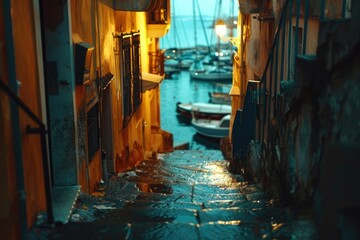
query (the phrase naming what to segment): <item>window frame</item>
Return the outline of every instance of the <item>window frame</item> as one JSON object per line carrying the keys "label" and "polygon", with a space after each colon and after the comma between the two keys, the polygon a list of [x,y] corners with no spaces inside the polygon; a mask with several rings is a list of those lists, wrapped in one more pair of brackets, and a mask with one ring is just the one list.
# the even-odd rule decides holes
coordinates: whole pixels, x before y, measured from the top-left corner
{"label": "window frame", "polygon": [[119,64],[116,67],[119,73],[120,77],[119,79],[121,88],[122,97],[121,102],[122,109],[121,113],[122,117],[122,128],[126,127],[133,115],[140,106],[142,101],[142,85],[141,60],[140,31],[137,32],[125,33],[114,35],[114,47],[115,57]]}

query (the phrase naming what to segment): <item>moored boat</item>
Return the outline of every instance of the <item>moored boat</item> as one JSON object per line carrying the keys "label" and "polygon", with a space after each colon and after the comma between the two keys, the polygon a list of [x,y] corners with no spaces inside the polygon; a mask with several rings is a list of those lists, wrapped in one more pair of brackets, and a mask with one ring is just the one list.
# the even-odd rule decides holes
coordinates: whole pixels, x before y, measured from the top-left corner
{"label": "moored boat", "polygon": [[230,117],[232,115],[226,115],[220,120],[218,120],[198,119],[194,117],[191,122],[191,123],[193,127],[198,133],[208,137],[218,138],[222,138],[229,135]]}
{"label": "moored boat", "polygon": [[226,68],[225,68],[218,66],[213,66],[206,70],[196,71],[190,71],[190,76],[192,79],[203,80],[213,80],[217,81],[221,80],[226,81],[231,81],[232,79],[232,75],[233,75],[232,71],[231,71]]}
{"label": "moored boat", "polygon": [[223,104],[203,103],[197,102],[199,103],[182,103],[178,102],[176,108],[177,112],[185,116],[190,118],[194,115],[197,118],[215,119],[219,120],[223,117],[228,114],[231,114],[231,106],[229,105]]}
{"label": "moored boat", "polygon": [[171,78],[173,74],[177,74],[180,73],[180,69],[179,68],[169,67],[164,67],[165,73],[166,78]]}

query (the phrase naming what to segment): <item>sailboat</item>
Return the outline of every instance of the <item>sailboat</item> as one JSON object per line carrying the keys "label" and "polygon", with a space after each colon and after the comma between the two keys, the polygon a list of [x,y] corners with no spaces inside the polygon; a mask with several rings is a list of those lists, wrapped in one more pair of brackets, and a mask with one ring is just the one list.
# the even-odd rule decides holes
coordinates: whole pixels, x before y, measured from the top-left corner
{"label": "sailboat", "polygon": [[[220,41],[218,44],[218,48],[216,53],[211,55],[216,55],[215,61],[214,61],[209,65],[204,65],[202,59],[198,58],[196,59],[192,65],[189,70],[190,78],[192,79],[199,80],[222,81],[231,81],[232,79],[232,68],[230,67],[224,66],[224,62],[220,60],[221,56],[220,47]],[[194,15],[194,19],[195,19],[196,12],[195,9],[195,1],[197,0],[193,0]],[[197,47],[196,34],[196,30],[195,30],[195,48]],[[194,25],[194,29],[196,29],[196,25],[196,21],[194,20]],[[198,10],[201,17],[201,15],[200,8],[198,5]],[[211,54],[210,52],[209,57]],[[221,5],[221,0],[220,3]]]}
{"label": "sailboat", "polygon": [[[223,81],[231,81],[232,79],[232,71],[226,68],[222,67],[218,65],[214,65],[206,68],[204,66],[203,69],[197,68],[198,69],[192,68],[190,70],[190,76],[192,79],[203,80]],[[201,62],[196,64],[201,65]]]}

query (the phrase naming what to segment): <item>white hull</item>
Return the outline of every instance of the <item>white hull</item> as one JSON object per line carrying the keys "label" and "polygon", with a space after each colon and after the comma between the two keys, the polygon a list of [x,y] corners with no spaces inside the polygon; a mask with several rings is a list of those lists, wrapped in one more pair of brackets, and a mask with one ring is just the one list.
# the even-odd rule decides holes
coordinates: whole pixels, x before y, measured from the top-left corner
{"label": "white hull", "polygon": [[232,80],[232,75],[233,75],[232,71],[227,70],[219,67],[213,67],[209,69],[204,71],[199,71],[193,70],[195,71],[190,71],[190,76],[192,79],[205,80],[225,80],[229,81]]}
{"label": "white hull", "polygon": [[231,106],[229,105],[224,104],[202,103],[178,103],[177,106],[177,111],[182,114],[187,116],[190,117],[193,115],[198,118],[215,119],[219,120],[223,117],[228,114],[231,114]]}
{"label": "white hull", "polygon": [[191,123],[194,128],[198,133],[208,137],[217,138],[222,138],[229,135],[230,115],[226,115],[226,116],[221,119],[223,120],[215,120],[197,119],[193,118]]}

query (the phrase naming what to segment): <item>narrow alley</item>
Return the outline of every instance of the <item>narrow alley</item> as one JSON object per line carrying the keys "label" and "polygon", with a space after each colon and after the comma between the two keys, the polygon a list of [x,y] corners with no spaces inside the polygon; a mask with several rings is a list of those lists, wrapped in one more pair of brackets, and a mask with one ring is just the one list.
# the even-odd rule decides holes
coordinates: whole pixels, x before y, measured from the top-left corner
{"label": "narrow alley", "polygon": [[166,154],[160,154],[155,158],[143,161],[132,170],[112,177],[107,184],[99,187],[98,191],[90,195],[81,193],[76,204],[69,223],[55,227],[47,228],[45,219],[39,219],[31,234],[31,239],[317,239],[317,231],[311,216],[301,213],[296,213],[293,208],[280,206],[276,200],[271,199],[263,192],[259,184],[252,184],[244,181],[241,175],[233,175],[227,171],[227,161],[223,160],[222,152],[216,150],[194,151],[183,151],[179,150]]}
{"label": "narrow alley", "polygon": [[[360,239],[360,30],[360,1],[346,0],[95,0],[0,0],[0,238],[5,240],[72,239],[272,239],[303,239],[347,240]],[[168,108],[162,102],[170,103]]]}

